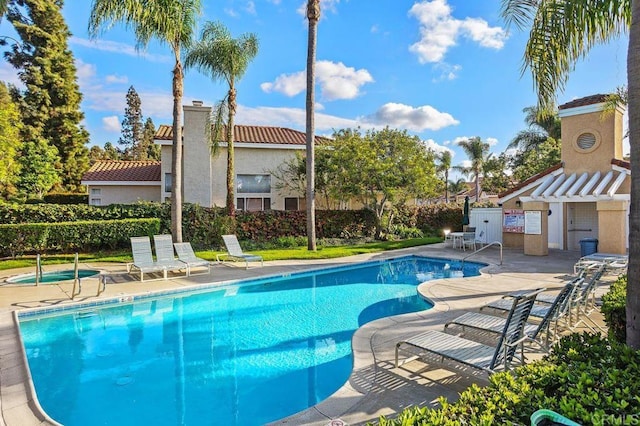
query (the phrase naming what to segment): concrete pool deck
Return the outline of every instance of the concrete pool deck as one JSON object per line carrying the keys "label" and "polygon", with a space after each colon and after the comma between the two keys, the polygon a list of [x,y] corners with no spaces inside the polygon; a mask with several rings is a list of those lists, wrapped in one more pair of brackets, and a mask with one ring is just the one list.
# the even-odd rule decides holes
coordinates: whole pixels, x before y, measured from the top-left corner
{"label": "concrete pool deck", "polygon": [[[432,310],[381,319],[367,324],[357,330],[352,339],[354,364],[351,376],[344,386],[329,398],[310,409],[273,423],[277,425],[327,425],[334,419],[340,419],[347,425],[362,425],[375,420],[381,415],[392,416],[408,406],[419,405],[433,406],[440,395],[453,400],[472,383],[486,383],[486,374],[456,364],[415,360],[394,368],[395,342],[428,329],[442,330],[445,322],[467,311],[473,311],[485,303],[513,290],[546,287],[549,291],[558,290],[571,272],[580,253],[552,250],[547,257],[525,256],[522,251],[505,249],[503,264],[499,266],[499,252],[497,248],[489,248],[468,260],[487,263],[480,276],[431,281],[419,286],[419,291],[436,304]],[[241,263],[234,265],[226,264],[212,266],[210,274],[141,282],[127,274],[124,264],[81,264],[81,268],[95,268],[109,274],[105,290],[98,297],[99,279],[83,278],[81,293],[71,300],[72,282],[37,286],[0,285],[0,402],[2,414],[0,426],[56,424],[42,414],[32,395],[29,376],[13,312],[25,309],[48,307],[54,308],[73,303],[89,303],[105,299],[130,300],[130,296],[177,289],[199,288],[204,284],[290,273],[371,260],[385,259],[412,254],[445,258],[459,259],[469,254],[441,244],[337,259],[305,261],[266,261],[264,267],[255,267],[245,270]],[[32,272],[33,268],[0,272],[0,281],[19,273]],[[70,265],[45,266],[46,270],[68,269]]]}

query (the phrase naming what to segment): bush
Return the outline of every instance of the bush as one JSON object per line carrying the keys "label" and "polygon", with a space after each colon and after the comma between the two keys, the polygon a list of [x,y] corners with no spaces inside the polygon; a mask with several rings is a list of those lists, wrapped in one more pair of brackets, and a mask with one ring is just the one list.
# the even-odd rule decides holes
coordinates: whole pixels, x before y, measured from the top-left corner
{"label": "bush", "polygon": [[520,367],[511,372],[498,373],[491,376],[489,385],[485,387],[473,385],[463,392],[457,402],[449,403],[442,397],[439,401],[442,407],[435,409],[413,407],[403,411],[394,419],[379,418],[379,424],[383,426],[444,425],[476,424],[481,425],[506,424],[529,424],[531,414],[541,408],[551,409],[581,424],[629,424],[640,411],[640,381],[636,380],[640,372],[640,353],[623,344],[603,338],[597,334],[572,334],[563,338],[543,360]]}
{"label": "bush", "polygon": [[46,203],[57,204],[81,204],[88,205],[88,194],[84,193],[50,193],[42,197]]}
{"label": "bush", "polygon": [[626,304],[627,282],[627,276],[623,275],[618,278],[610,287],[609,291],[602,297],[603,304],[601,308],[606,323],[608,327],[608,335],[610,339],[615,340],[622,343],[626,342]]}
{"label": "bush", "polygon": [[462,231],[462,205],[454,203],[440,203],[440,204],[417,206],[405,206],[397,208],[394,223],[410,228],[418,228],[426,235],[442,236],[442,229],[449,229],[452,231]]}
{"label": "bush", "polygon": [[112,249],[129,246],[130,242],[129,238],[133,236],[147,235],[151,236],[160,232],[160,223],[158,219],[127,219],[123,220],[93,221],[83,221],[59,223],[5,224],[0,225],[0,250],[4,255],[9,254],[13,257],[26,253],[60,252],[83,251],[94,249]]}

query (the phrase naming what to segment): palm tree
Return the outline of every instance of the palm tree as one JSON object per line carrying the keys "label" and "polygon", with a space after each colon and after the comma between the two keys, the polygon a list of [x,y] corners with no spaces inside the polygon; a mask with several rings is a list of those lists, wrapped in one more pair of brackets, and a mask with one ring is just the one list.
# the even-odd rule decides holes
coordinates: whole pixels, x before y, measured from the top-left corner
{"label": "palm tree", "polygon": [[229,90],[216,109],[216,117],[214,123],[213,140],[215,153],[226,112],[227,170],[226,182],[227,186],[226,208],[229,216],[234,216],[235,208],[234,159],[234,119],[237,107],[237,100],[236,81],[243,77],[250,62],[257,54],[259,45],[257,36],[251,33],[245,34],[236,39],[232,38],[227,28],[221,23],[206,22],[202,31],[200,40],[188,49],[185,59],[185,67],[195,67],[200,71],[208,75],[214,80],[224,80],[228,85]]}
{"label": "palm tree", "polygon": [[456,195],[461,192],[467,189],[467,186],[466,181],[464,178],[460,178],[456,181],[450,180],[447,183],[448,190],[452,193],[450,194]]}
{"label": "palm tree", "polygon": [[465,152],[471,161],[471,165],[466,172],[474,177],[476,197],[476,203],[479,199],[480,193],[479,180],[483,167],[483,165],[489,153],[490,146],[482,141],[480,137],[474,137],[466,140],[459,141],[458,144]]}
{"label": "palm tree", "polygon": [[449,171],[451,167],[452,156],[450,151],[444,150],[439,154],[437,158],[439,162],[436,171],[442,175],[445,189],[445,202],[447,203],[449,202],[448,191]]}
{"label": "palm tree", "polygon": [[577,61],[588,55],[592,47],[612,40],[629,30],[629,42],[627,58],[627,71],[631,178],[631,185],[628,283],[626,305],[627,345],[640,350],[640,154],[640,0],[600,0],[596,1],[572,0],[557,1],[527,0],[502,0],[502,14],[508,22],[522,28],[531,26],[529,40],[525,48],[523,71],[530,68],[538,97],[538,106],[544,108],[554,107],[556,91],[563,89]]}
{"label": "palm tree", "polygon": [[523,109],[525,116],[525,121],[528,126],[528,129],[520,131],[512,140],[507,148],[513,148],[525,151],[536,149],[549,138],[553,138],[555,140],[559,140],[561,136],[561,131],[560,120],[557,111],[550,112],[546,111],[542,111],[536,106],[531,106]]}
{"label": "palm tree", "polygon": [[308,34],[307,69],[307,77],[306,86],[307,90],[306,99],[306,171],[307,177],[306,200],[308,250],[312,251],[316,251],[315,212],[315,155],[314,151],[315,135],[314,117],[315,99],[315,65],[317,42],[317,25],[320,18],[320,0],[308,0],[307,4]]}
{"label": "palm tree", "polygon": [[173,0],[153,1],[131,0],[93,0],[89,24],[89,34],[94,39],[102,30],[110,28],[117,23],[123,23],[134,31],[138,48],[145,48],[152,38],[170,45],[175,61],[172,80],[173,108],[172,189],[171,200],[171,231],[176,242],[182,242],[182,109],[182,100],[184,88],[184,76],[181,58],[181,48],[190,46],[196,26],[196,19],[201,10],[201,0]]}

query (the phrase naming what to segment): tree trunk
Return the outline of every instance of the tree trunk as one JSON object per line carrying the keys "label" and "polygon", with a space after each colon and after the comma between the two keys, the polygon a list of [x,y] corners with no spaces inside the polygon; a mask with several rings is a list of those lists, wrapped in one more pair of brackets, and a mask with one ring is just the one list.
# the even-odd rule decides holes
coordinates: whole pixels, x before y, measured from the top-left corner
{"label": "tree trunk", "polygon": [[632,0],[632,21],[629,34],[628,56],[627,60],[628,84],[629,134],[631,174],[631,193],[629,227],[630,225],[629,242],[629,254],[628,277],[626,307],[626,336],[627,344],[635,349],[640,349],[640,236],[640,87],[640,29],[640,0]]}
{"label": "tree trunk", "polygon": [[445,170],[445,203],[449,204],[448,189],[448,170],[449,169]]}
{"label": "tree trunk", "polygon": [[234,160],[234,121],[236,106],[236,92],[232,82],[229,92],[228,99],[228,106],[227,141],[227,174],[226,178],[227,188],[226,206],[228,217],[235,217],[235,205]]}
{"label": "tree trunk", "polygon": [[[173,72],[173,79],[172,83],[174,103],[173,104],[173,135],[172,168],[171,170],[173,179],[172,183],[171,206],[171,230],[174,242],[182,242],[182,124],[181,126],[182,116],[183,78],[184,76],[181,62],[177,59]],[[179,53],[175,56],[179,59]]]}
{"label": "tree trunk", "polygon": [[306,101],[306,177],[307,181],[306,194],[306,205],[308,250],[312,251],[316,251],[315,208],[315,149],[314,145],[315,141],[314,111],[315,95],[315,66],[317,35],[317,25],[320,15],[320,0],[308,0],[307,7],[307,17],[309,21],[307,63],[307,80],[306,84],[307,88]]}

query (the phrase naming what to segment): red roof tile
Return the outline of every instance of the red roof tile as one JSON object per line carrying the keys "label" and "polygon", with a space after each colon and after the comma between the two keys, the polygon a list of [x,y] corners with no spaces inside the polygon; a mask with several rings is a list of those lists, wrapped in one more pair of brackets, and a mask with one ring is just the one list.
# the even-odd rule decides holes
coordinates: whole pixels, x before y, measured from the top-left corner
{"label": "red roof tile", "polygon": [[618,159],[612,159],[611,162],[612,165],[616,165],[620,167],[625,168],[629,170],[631,169],[630,164],[630,162]]}
{"label": "red roof tile", "polygon": [[606,102],[609,95],[607,94],[596,94],[577,99],[571,101],[561,105],[557,108],[560,110],[578,107]]}
{"label": "red roof tile", "polygon": [[[236,143],[276,144],[306,145],[306,133],[288,128],[264,126],[234,125],[234,137]],[[154,137],[157,140],[173,140],[173,130],[171,125],[160,125]],[[316,144],[321,143],[329,139],[317,135],[315,138]]]}
{"label": "red roof tile", "polygon": [[158,161],[128,161],[100,160],[93,164],[89,170],[83,176],[82,181],[138,181],[161,182],[161,163]]}

